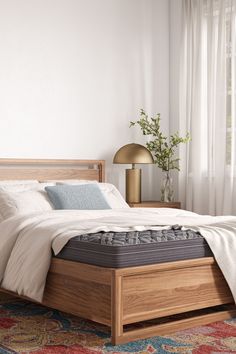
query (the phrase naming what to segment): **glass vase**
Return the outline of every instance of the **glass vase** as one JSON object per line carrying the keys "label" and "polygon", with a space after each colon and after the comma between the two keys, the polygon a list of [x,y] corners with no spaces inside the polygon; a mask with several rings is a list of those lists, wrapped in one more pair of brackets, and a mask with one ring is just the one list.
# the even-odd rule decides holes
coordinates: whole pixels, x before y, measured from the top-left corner
{"label": "glass vase", "polygon": [[164,202],[172,202],[174,197],[173,183],[173,179],[171,178],[170,173],[171,172],[167,171],[163,179],[161,189],[161,201]]}

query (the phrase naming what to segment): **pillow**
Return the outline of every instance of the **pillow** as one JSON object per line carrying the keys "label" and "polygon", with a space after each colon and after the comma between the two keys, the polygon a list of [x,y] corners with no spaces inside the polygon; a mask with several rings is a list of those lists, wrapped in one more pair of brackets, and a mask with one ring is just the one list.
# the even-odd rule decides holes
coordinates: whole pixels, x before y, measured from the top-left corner
{"label": "pillow", "polygon": [[44,190],[45,187],[55,185],[54,183],[41,183],[37,182],[39,183],[20,184],[6,184],[2,185],[0,182],[0,191],[13,192],[20,192],[28,190]]}
{"label": "pillow", "polygon": [[48,198],[47,193],[43,190],[28,190],[17,192],[8,192],[0,189],[0,215],[3,220],[16,215],[20,213],[29,213],[39,211],[45,211],[53,209]]}
{"label": "pillow", "polygon": [[96,180],[90,180],[70,179],[67,179],[63,180],[50,180],[40,181],[42,182],[58,184],[58,185],[65,184],[91,184],[100,183]]}
{"label": "pillow", "polygon": [[99,186],[108,203],[112,209],[129,208],[131,207],[126,203],[126,202],[119,191],[118,190],[113,184],[107,183],[99,183]]}
{"label": "pillow", "polygon": [[39,183],[38,180],[0,180],[0,186],[5,185],[20,185],[24,184],[23,185]]}
{"label": "pillow", "polygon": [[13,192],[19,192],[28,190],[35,189],[39,188],[40,183],[34,183],[30,184],[19,184],[13,185],[15,184],[11,184],[1,185],[0,183],[0,191]]}
{"label": "pillow", "polygon": [[103,195],[97,184],[83,184],[79,185],[58,185],[50,187],[45,188],[48,194],[50,200],[56,209],[64,209],[87,210],[97,210],[110,209],[110,207]]}
{"label": "pillow", "polygon": [[[0,190],[13,191],[21,191],[33,188],[34,187],[39,185],[39,182],[36,180],[0,180]],[[1,212],[0,215],[0,222],[4,220],[1,215]]]}
{"label": "pillow", "polygon": [[[97,181],[97,183],[105,198],[107,202],[112,209],[129,208],[131,208],[129,206],[124,199],[121,194],[118,190],[113,184],[107,183],[98,183]],[[57,185],[72,185],[85,184],[80,180],[67,180],[63,181],[57,182]],[[85,182],[90,184],[90,181]]]}

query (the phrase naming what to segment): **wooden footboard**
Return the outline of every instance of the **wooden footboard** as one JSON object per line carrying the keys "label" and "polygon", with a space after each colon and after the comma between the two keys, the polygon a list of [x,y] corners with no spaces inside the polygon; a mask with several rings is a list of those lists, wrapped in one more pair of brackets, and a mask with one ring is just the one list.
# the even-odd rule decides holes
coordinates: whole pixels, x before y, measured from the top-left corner
{"label": "wooden footboard", "polygon": [[[43,304],[67,312],[111,326],[113,345],[156,335],[168,334],[174,331],[236,316],[235,307],[231,305],[227,308],[214,310],[205,314],[196,313],[196,310],[213,307],[218,305],[233,304],[233,298],[226,282],[214,259],[210,258],[205,258],[152,265],[117,269],[99,267],[58,259],[53,259],[47,282]],[[194,311],[191,316],[181,319],[170,319],[159,324],[146,327],[125,330],[126,325],[159,318],[188,312]]]}
{"label": "wooden footboard", "polygon": [[97,267],[81,263],[54,258],[52,262],[50,270],[48,274],[46,288],[44,294],[43,304],[47,306],[92,320],[106,325],[111,326],[111,286],[112,270],[108,268]]}
{"label": "wooden footboard", "polygon": [[[203,258],[194,260],[173,262],[148,266],[119,269],[114,272],[113,288],[115,293],[113,299],[113,315],[112,338],[113,343],[116,344],[157,335],[167,334],[178,330],[232,317],[236,312],[232,305],[227,309],[219,310],[204,314],[199,314],[195,310],[213,307],[219,305],[233,303],[233,298],[222,274],[213,258]],[[170,319],[163,323],[142,328],[125,331],[124,325],[157,318],[162,318],[173,315],[189,312],[193,311],[191,316],[178,320]]]}

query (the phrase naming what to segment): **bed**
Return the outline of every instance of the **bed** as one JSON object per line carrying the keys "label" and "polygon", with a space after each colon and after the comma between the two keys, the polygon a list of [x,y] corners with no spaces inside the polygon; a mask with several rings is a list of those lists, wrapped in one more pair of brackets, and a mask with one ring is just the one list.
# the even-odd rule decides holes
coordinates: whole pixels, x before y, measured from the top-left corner
{"label": "bed", "polygon": [[[77,239],[72,239],[58,257],[53,257],[47,279],[43,300],[43,305],[64,311],[111,327],[112,343],[117,344],[157,335],[161,335],[202,324],[230,318],[235,316],[236,312],[232,295],[226,282],[210,251],[206,246],[201,238],[196,237],[193,242],[197,250],[189,259],[183,259],[186,244],[179,245],[180,255],[176,260],[168,258],[161,259],[161,263],[157,263],[155,259],[149,264],[126,263],[126,257],[121,249],[111,247],[108,253],[104,247],[100,257],[101,262],[104,258],[104,254],[110,253],[104,263],[94,264],[85,257],[89,255],[94,246]],[[105,176],[105,165],[103,160],[36,160],[0,159],[0,180],[29,179],[45,180],[82,179],[104,182]],[[75,249],[82,242],[85,247],[78,260],[73,253],[68,256],[68,252]],[[109,258],[117,261],[117,263],[108,263]],[[164,254],[162,249],[159,254]],[[94,260],[92,255],[89,260]],[[133,252],[131,247],[128,251]]]}

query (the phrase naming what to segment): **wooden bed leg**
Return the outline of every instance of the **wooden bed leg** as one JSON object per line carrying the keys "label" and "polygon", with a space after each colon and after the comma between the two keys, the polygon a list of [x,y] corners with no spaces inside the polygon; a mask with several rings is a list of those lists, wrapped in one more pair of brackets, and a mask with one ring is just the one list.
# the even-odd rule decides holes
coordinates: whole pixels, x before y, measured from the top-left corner
{"label": "wooden bed leg", "polygon": [[122,276],[116,274],[115,270],[112,275],[112,279],[111,298],[111,330],[112,344],[115,345],[119,343],[119,338],[123,336],[123,321],[122,317],[123,312],[122,303]]}

